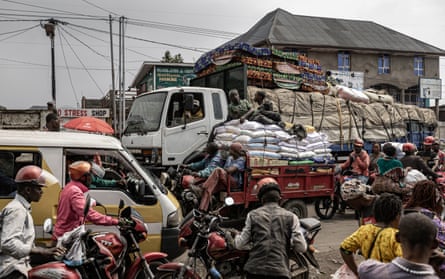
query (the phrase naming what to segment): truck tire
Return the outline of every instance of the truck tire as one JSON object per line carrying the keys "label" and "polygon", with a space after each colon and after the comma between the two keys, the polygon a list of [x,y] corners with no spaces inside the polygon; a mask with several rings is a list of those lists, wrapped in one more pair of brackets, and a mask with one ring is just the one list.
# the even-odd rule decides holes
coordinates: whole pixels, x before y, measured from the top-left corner
{"label": "truck tire", "polygon": [[305,202],[303,200],[293,199],[286,202],[283,207],[296,215],[300,218],[306,218],[308,215],[307,207]]}
{"label": "truck tire", "polygon": [[339,205],[339,201],[335,198],[333,199],[330,197],[323,197],[315,200],[314,207],[315,205],[315,211],[318,217],[322,219],[331,219],[334,215],[337,210]]}

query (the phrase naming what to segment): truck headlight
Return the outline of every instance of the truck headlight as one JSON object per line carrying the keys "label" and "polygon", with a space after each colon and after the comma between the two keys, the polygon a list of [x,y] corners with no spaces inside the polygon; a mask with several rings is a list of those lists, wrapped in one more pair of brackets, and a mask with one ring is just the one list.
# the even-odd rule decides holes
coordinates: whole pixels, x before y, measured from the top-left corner
{"label": "truck headlight", "polygon": [[179,224],[179,217],[178,210],[176,210],[168,215],[167,220],[167,227],[177,227]]}

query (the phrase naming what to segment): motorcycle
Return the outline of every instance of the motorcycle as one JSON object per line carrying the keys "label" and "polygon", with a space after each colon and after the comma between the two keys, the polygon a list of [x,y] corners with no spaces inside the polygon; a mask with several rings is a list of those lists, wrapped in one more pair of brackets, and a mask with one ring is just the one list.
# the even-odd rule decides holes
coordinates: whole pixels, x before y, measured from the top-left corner
{"label": "motorcycle", "polygon": [[[80,278],[110,279],[115,278],[121,278],[130,279],[155,278],[156,267],[167,262],[167,254],[159,252],[154,252],[142,254],[138,243],[146,240],[148,230],[141,215],[133,208],[129,206],[125,208],[122,199],[119,205],[119,211],[118,215],[120,219],[119,230],[121,235],[111,232],[93,232],[86,230],[84,224],[70,232],[65,233],[58,241],[58,245],[63,245],[68,251],[61,260],[47,263],[33,267],[28,274],[29,279]],[[86,204],[84,210],[84,221],[91,204],[91,198],[87,195]],[[44,226],[46,232],[51,232],[52,225],[47,220]]]}
{"label": "motorcycle", "polygon": [[[225,205],[217,210],[208,213],[202,212],[196,209],[184,219],[180,229],[180,234],[179,243],[189,249],[188,255],[188,259],[185,264],[173,262],[159,266],[156,278],[160,279],[173,278],[191,278],[195,279],[206,278],[244,278],[243,268],[248,258],[248,251],[242,250],[237,250],[229,247],[227,239],[230,232],[223,227],[225,218],[220,215],[219,211],[226,206],[232,205],[235,201],[229,196],[225,201]],[[290,262],[291,278],[295,279],[300,278],[304,279],[309,278],[309,263],[318,269],[319,265],[313,254],[314,249],[312,245],[317,234],[321,229],[321,225],[319,220],[312,218],[299,219],[304,233],[305,238],[308,244],[308,249],[303,253],[296,253],[292,252],[289,258]],[[198,265],[198,260],[203,265],[206,275],[201,278]]]}
{"label": "motorcycle", "polygon": [[180,203],[183,214],[185,216],[195,208],[197,208],[199,203],[200,198],[197,193],[191,190],[191,185],[197,185],[201,184],[205,182],[205,178],[194,178],[190,175],[187,175],[186,170],[182,168],[179,164],[176,168],[170,167],[166,172],[161,174],[161,182],[173,193]]}

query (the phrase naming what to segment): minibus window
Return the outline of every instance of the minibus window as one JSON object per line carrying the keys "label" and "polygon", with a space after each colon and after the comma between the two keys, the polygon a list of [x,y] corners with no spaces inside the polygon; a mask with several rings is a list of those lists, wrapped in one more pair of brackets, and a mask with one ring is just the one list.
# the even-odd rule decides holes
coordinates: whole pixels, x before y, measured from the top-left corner
{"label": "minibus window", "polygon": [[[150,187],[146,187],[146,183],[144,180],[132,166],[118,151],[114,150],[66,149],[65,152],[67,168],[74,161],[82,160],[94,163],[94,168],[96,172],[93,182],[89,187],[90,189],[101,190],[117,189],[123,191],[130,197],[137,202],[141,202],[146,195],[153,195]],[[67,182],[69,181],[68,170],[67,171]]]}
{"label": "minibus window", "polygon": [[36,165],[41,167],[41,156],[39,153],[15,151],[0,151],[0,197],[12,198],[15,194],[16,188],[14,181],[14,178],[19,169],[25,166],[30,165]]}

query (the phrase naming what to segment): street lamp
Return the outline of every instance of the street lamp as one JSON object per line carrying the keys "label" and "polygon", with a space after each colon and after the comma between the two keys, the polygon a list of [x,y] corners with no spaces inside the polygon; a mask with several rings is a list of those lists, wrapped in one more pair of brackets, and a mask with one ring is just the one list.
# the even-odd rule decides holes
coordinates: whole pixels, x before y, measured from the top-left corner
{"label": "street lamp", "polygon": [[56,93],[55,72],[55,60],[54,43],[55,27],[57,23],[54,19],[49,19],[48,22],[43,25],[43,27],[46,31],[46,35],[50,38],[51,44],[51,63],[52,61],[51,67],[52,75],[51,79],[52,83],[52,98],[55,105],[56,103]]}

